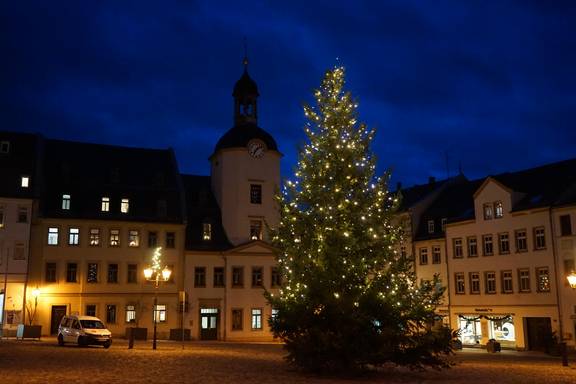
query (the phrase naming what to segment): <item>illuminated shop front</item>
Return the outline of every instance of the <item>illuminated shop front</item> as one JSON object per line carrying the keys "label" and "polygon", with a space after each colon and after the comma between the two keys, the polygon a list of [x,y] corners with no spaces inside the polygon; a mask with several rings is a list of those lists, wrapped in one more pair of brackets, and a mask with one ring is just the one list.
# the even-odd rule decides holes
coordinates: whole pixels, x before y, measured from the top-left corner
{"label": "illuminated shop front", "polygon": [[490,315],[468,314],[457,315],[459,320],[460,339],[463,345],[470,346],[478,346],[483,344],[483,339],[494,339],[501,343],[502,347],[508,347],[512,348],[516,347],[516,335],[513,315]]}

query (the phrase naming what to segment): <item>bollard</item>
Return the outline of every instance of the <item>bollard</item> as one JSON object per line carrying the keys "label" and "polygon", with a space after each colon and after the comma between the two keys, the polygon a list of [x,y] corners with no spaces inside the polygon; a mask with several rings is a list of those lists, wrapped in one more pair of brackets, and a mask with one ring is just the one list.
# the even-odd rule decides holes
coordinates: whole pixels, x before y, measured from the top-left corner
{"label": "bollard", "polygon": [[560,352],[562,357],[562,365],[566,367],[568,366],[567,346],[566,343],[566,342],[563,342],[559,343]]}
{"label": "bollard", "polygon": [[135,336],[134,337],[134,332],[131,330],[129,333],[129,340],[128,349],[133,349]]}

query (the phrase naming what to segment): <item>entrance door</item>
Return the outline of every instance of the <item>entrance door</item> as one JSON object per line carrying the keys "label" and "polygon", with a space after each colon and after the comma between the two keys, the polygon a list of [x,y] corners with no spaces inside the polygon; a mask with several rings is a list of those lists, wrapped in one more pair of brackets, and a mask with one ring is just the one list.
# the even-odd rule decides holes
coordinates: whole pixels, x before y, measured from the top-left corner
{"label": "entrance door", "polygon": [[64,305],[62,306],[52,306],[51,315],[51,322],[50,335],[54,335],[58,333],[58,327],[63,316],[65,316],[67,307]]}
{"label": "entrance door", "polygon": [[530,317],[526,318],[526,322],[528,345],[527,345],[529,350],[537,350],[544,351],[550,346],[552,337],[551,320],[547,317]]}
{"label": "entrance door", "polygon": [[216,340],[218,336],[218,308],[200,308],[200,325],[201,323],[200,338],[202,340]]}

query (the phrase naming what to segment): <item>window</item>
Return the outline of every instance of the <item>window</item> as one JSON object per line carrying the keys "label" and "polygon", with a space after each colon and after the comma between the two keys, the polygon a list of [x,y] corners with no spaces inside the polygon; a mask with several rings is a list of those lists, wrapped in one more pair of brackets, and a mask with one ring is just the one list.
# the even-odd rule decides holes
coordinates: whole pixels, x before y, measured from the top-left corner
{"label": "window", "polygon": [[139,247],[139,238],[140,240],[139,231],[137,230],[129,230],[128,243],[129,247]]}
{"label": "window", "polygon": [[263,285],[263,268],[261,267],[252,267],[252,287],[262,287]]}
{"label": "window", "polygon": [[503,216],[503,205],[501,201],[498,201],[494,203],[494,217],[497,218],[502,218]]}
{"label": "window", "polygon": [[57,264],[54,262],[47,262],[45,266],[45,281],[48,282],[55,282],[57,281],[56,276],[57,268]]}
{"label": "window", "polygon": [[135,323],[136,321],[136,310],[134,305],[126,305],[126,310],[125,308],[126,314],[126,322],[129,323]]}
{"label": "window", "polygon": [[77,264],[75,263],[67,263],[66,278],[66,282],[73,283],[77,282]]}
{"label": "window", "polygon": [[253,240],[261,240],[262,238],[262,221],[260,220],[251,220],[250,223],[250,239]]}
{"label": "window", "polygon": [[456,294],[465,294],[465,286],[464,273],[455,273],[455,288]]}
{"label": "window", "polygon": [[111,229],[109,235],[109,246],[112,247],[118,247],[120,244],[120,230],[116,229]]}
{"label": "window", "polygon": [[550,284],[549,269],[546,267],[536,268],[537,284],[537,291],[540,292],[550,292]]}
{"label": "window", "polygon": [[519,230],[515,231],[516,247],[516,252],[523,252],[527,251],[527,239],[526,230],[522,229],[523,230]]}
{"label": "window", "polygon": [[0,206],[0,229],[3,228],[4,228],[4,207]]}
{"label": "window", "polygon": [[493,208],[492,204],[484,204],[483,206],[484,220],[489,220],[493,219]]}
{"label": "window", "polygon": [[482,236],[483,242],[483,255],[485,256],[489,256],[493,255],[493,240],[492,235],[484,235]]}
{"label": "window", "polygon": [[98,281],[98,264],[96,263],[88,263],[87,278],[87,282],[90,283],[97,283]]}
{"label": "window", "polygon": [[473,294],[480,294],[480,274],[477,272],[470,272],[470,293]]}
{"label": "window", "polygon": [[232,309],[232,330],[234,331],[238,331],[243,329],[243,310],[241,309]]}
{"label": "window", "polygon": [[434,220],[428,220],[428,233],[430,234],[434,233],[435,230],[434,225]]}
{"label": "window", "polygon": [[560,222],[561,236],[568,236],[572,235],[571,216],[569,215],[562,215],[558,218],[560,218]]}
{"label": "window", "polygon": [[71,200],[71,196],[68,194],[63,194],[62,197],[62,210],[70,210]]}
{"label": "window", "polygon": [[28,208],[26,207],[18,207],[18,222],[21,223],[27,223],[28,221]]}
{"label": "window", "polygon": [[109,212],[110,208],[110,198],[108,197],[102,197],[101,202],[101,211],[104,212]]}
{"label": "window", "polygon": [[122,199],[121,200],[121,213],[128,213],[129,211],[129,200],[130,199],[124,198]]}
{"label": "window", "polygon": [[100,229],[96,228],[91,228],[89,232],[89,242],[90,246],[99,246],[100,244]]}
{"label": "window", "polygon": [[24,243],[20,242],[16,242],[14,246],[13,259],[14,260],[25,260],[25,248]]}
{"label": "window", "polygon": [[485,293],[488,294],[495,294],[496,292],[496,272],[490,271],[489,272],[485,272]]}
{"label": "window", "polygon": [[428,264],[428,249],[425,247],[421,247],[423,248],[419,248],[419,259],[420,265],[424,265]]}
{"label": "window", "polygon": [[258,184],[251,184],[250,187],[250,202],[253,204],[261,204],[262,202],[262,186]]}
{"label": "window", "polygon": [[55,227],[49,227],[48,230],[48,245],[58,245],[59,238],[58,234],[59,232],[59,228]]}
{"label": "window", "polygon": [[510,250],[509,238],[509,234],[507,232],[505,233],[500,233],[498,236],[498,240],[499,240],[498,244],[499,248],[499,253],[502,254],[509,254]]}
{"label": "window", "polygon": [[502,292],[505,293],[512,293],[513,291],[513,281],[512,272],[511,270],[501,271],[502,285]]}
{"label": "window", "polygon": [[8,141],[1,141],[0,144],[0,154],[8,154],[10,149],[10,142]]}
{"label": "window", "polygon": [[536,227],[538,228],[534,228],[534,243],[535,249],[539,250],[546,249],[545,232],[544,227]]}
{"label": "window", "polygon": [[170,264],[171,265],[167,265],[167,267],[171,272],[171,273],[167,282],[167,283],[171,283],[173,284],[175,279],[176,273],[175,268],[174,270],[174,265]]}
{"label": "window", "polygon": [[69,234],[68,245],[79,245],[79,228],[69,228]]}
{"label": "window", "polygon": [[442,218],[441,221],[441,228],[442,232],[445,232],[446,231],[447,219],[448,218]]}
{"label": "window", "polygon": [[477,237],[468,237],[467,239],[468,257],[477,257],[478,255]]}
{"label": "window", "polygon": [[153,321],[157,323],[162,322],[166,322],[166,305],[159,305],[161,304],[157,305],[156,306],[154,313],[154,319]]}
{"label": "window", "polygon": [[85,306],[85,315],[88,316],[96,316],[96,305],[92,304],[89,304]]}
{"label": "window", "polygon": [[529,269],[525,268],[523,269],[518,269],[519,281],[519,291],[522,292],[530,292],[530,273]]}
{"label": "window", "polygon": [[461,238],[454,238],[453,240],[453,244],[454,258],[461,258],[463,257],[462,240]]}
{"label": "window", "polygon": [[28,188],[29,186],[30,178],[27,176],[22,176],[21,179],[21,187],[24,188]]}
{"label": "window", "polygon": [[438,246],[434,246],[432,249],[432,263],[435,264],[440,264],[441,262],[441,248]]}
{"label": "window", "polygon": [[138,269],[137,264],[128,264],[127,267],[127,283],[137,283],[138,279]]}
{"label": "window", "polygon": [[204,267],[195,267],[194,272],[194,287],[205,287],[206,285],[206,268]]}
{"label": "window", "polygon": [[278,317],[279,310],[274,308],[272,308],[271,311],[271,317],[272,319],[276,319],[277,315]]}
{"label": "window", "polygon": [[153,248],[157,247],[158,240],[157,236],[157,232],[153,231],[149,231],[148,234],[148,246],[149,248]]}
{"label": "window", "polygon": [[176,235],[175,232],[166,232],[166,248],[175,248],[175,239]]}
{"label": "window", "polygon": [[106,308],[106,322],[109,323],[116,323],[116,305],[107,305]]}
{"label": "window", "polygon": [[222,267],[214,267],[213,282],[213,286],[216,287],[224,287],[225,285],[225,279],[224,268]]}
{"label": "window", "polygon": [[253,308],[251,311],[251,316],[252,320],[251,322],[251,326],[253,330],[258,330],[262,329],[262,309],[258,308]]}
{"label": "window", "polygon": [[212,231],[211,230],[211,224],[209,223],[203,223],[202,234],[202,239],[206,241],[211,240]]}
{"label": "window", "polygon": [[118,264],[112,263],[114,264],[108,264],[108,268],[107,281],[109,283],[118,283]]}
{"label": "window", "polygon": [[243,287],[244,283],[243,282],[243,267],[233,267],[232,270],[232,286],[235,287]]}
{"label": "window", "polygon": [[278,267],[271,267],[271,286],[272,288],[279,287],[281,286],[282,282],[280,271],[280,268]]}

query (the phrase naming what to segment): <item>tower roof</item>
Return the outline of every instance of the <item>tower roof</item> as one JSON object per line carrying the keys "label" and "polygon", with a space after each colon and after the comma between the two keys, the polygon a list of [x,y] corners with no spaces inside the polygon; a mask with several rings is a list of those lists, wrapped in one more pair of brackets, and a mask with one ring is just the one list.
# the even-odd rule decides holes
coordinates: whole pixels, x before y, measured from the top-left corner
{"label": "tower roof", "polygon": [[247,70],[247,66],[245,65],[244,73],[241,77],[236,83],[233,90],[233,94],[232,94],[235,98],[240,97],[247,96],[258,97],[259,94],[256,82],[250,77]]}
{"label": "tower roof", "polygon": [[224,134],[217,143],[214,151],[215,153],[222,149],[233,148],[246,147],[249,141],[253,139],[261,139],[266,145],[268,150],[273,150],[278,151],[276,142],[270,134],[255,124],[248,123],[243,125],[236,125]]}

